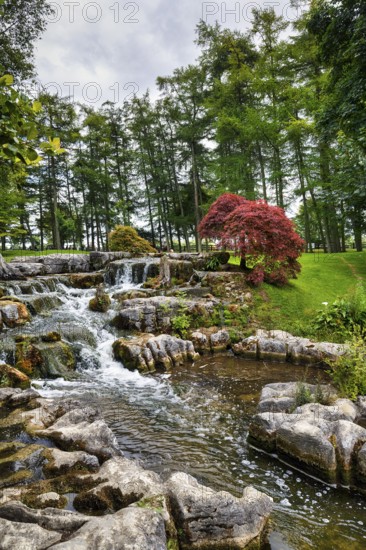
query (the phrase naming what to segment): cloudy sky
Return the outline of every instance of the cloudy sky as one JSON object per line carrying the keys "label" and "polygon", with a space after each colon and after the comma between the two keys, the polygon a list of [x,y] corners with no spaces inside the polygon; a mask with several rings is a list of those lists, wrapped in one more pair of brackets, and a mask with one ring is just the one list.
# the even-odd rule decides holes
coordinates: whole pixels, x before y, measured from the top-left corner
{"label": "cloudy sky", "polygon": [[252,8],[273,7],[289,21],[294,19],[295,12],[289,0],[271,0],[212,2],[203,2],[199,0],[137,0],[131,2],[127,0],[98,0],[94,2],[87,0],[54,0],[52,2],[55,11],[48,25],[48,29],[37,47],[36,61],[40,83],[51,93],[57,92],[63,95],[69,95],[92,105],[97,105],[107,100],[121,102],[133,93],[144,93],[148,87],[154,97],[159,97],[155,84],[156,77],[170,75],[175,68],[194,62],[198,52],[194,44],[196,23],[201,19],[213,25],[216,19],[223,26],[245,30],[250,26]]}

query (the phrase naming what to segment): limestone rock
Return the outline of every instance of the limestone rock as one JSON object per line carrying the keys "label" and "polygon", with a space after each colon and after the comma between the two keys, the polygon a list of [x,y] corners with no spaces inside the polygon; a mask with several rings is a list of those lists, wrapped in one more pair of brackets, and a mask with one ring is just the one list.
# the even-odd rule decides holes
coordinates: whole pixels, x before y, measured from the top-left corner
{"label": "limestone rock", "polygon": [[333,433],[336,439],[336,445],[338,456],[338,462],[343,471],[349,472],[352,467],[352,462],[357,450],[361,448],[366,442],[366,429],[349,421],[343,420],[339,420],[335,424]]}
{"label": "limestone rock", "polygon": [[21,392],[20,388],[3,387],[5,388],[0,387],[0,404],[3,405],[3,403],[7,401],[11,396],[21,393]]}
{"label": "limestone rock", "polygon": [[4,364],[0,364],[0,387],[16,387],[24,389],[30,387],[30,380],[27,375],[12,367],[8,365]]}
{"label": "limestone rock", "polygon": [[158,336],[154,336],[150,334],[145,334],[133,339],[122,338],[114,342],[113,347],[114,356],[118,360],[122,361],[125,367],[133,370],[137,369],[142,372],[149,372],[153,371],[157,368],[162,368],[168,370],[187,361],[194,361],[198,356],[195,351],[192,342],[163,334]]}
{"label": "limestone rock", "polygon": [[[255,337],[257,341],[259,356],[264,359],[266,353],[272,354],[269,348],[273,347],[274,353],[280,353],[278,360],[286,360],[298,364],[313,364],[322,363],[325,358],[333,360],[344,353],[346,349],[346,345],[323,342],[323,343],[313,342],[309,339],[294,336],[284,331],[276,330],[268,331],[262,330],[258,330]],[[268,360],[272,356],[269,355]]]}
{"label": "limestone rock", "polygon": [[90,518],[81,514],[70,511],[57,509],[52,507],[41,510],[37,510],[29,507],[22,503],[17,501],[12,501],[0,506],[0,518],[24,524],[35,524],[45,529],[52,531],[71,531],[79,528],[87,522]]}
{"label": "limestone rock", "polygon": [[114,285],[119,284],[125,281],[131,282],[135,284],[142,284],[147,277],[156,277],[159,273],[159,266],[160,258],[152,258],[146,256],[139,258],[117,260],[112,262],[108,265],[105,276],[105,279],[109,284]]}
{"label": "limestone rock", "polygon": [[190,334],[190,338],[194,347],[197,352],[202,353],[209,352],[211,348],[210,349],[210,344],[209,337],[204,333],[200,331],[195,331]]}
{"label": "limestone rock", "polygon": [[0,532],[1,550],[46,550],[53,544],[58,543],[61,539],[61,534],[45,529],[35,524],[15,522],[0,518]]}
{"label": "limestone rock", "polygon": [[17,337],[16,352],[16,367],[21,371],[33,378],[57,378],[61,376],[67,379],[74,377],[76,364],[75,358],[71,348],[67,343],[60,341],[45,341],[40,337],[34,337],[26,335]]}
{"label": "limestone rock", "polygon": [[198,483],[196,479],[185,473],[179,472],[171,475],[167,482],[167,487],[169,491],[172,504],[172,512],[178,528],[183,530],[184,536],[181,541],[182,548],[203,548],[208,549],[225,548],[225,550],[243,548],[255,539],[261,536],[272,509],[272,499],[252,487],[248,487],[244,490],[242,499],[223,491],[217,492]]}
{"label": "limestone rock", "polygon": [[276,439],[276,445],[277,449],[307,465],[323,472],[326,477],[335,477],[337,467],[337,463],[335,449],[329,439],[332,433],[327,423],[318,423],[315,425],[305,419],[297,418],[296,415],[288,415],[295,417],[281,424],[277,430]]}
{"label": "limestone rock", "polygon": [[0,280],[15,280],[21,278],[22,278],[22,276],[18,270],[14,267],[5,261],[0,252]]}
{"label": "limestone rock", "polygon": [[123,457],[116,457],[105,462],[97,473],[91,477],[102,482],[94,488],[88,491],[80,493],[74,500],[74,505],[76,509],[83,512],[92,513],[97,511],[110,512],[116,511],[138,501],[143,498],[147,498],[163,494],[164,489],[159,477],[156,473],[144,469],[134,462]]}
{"label": "limestone rock", "polygon": [[62,305],[63,303],[62,301],[56,293],[44,293],[37,295],[26,296],[24,295],[22,296],[25,303],[32,315],[38,315],[46,313]]}
{"label": "limestone rock", "polygon": [[96,293],[94,298],[89,301],[89,308],[91,311],[105,313],[109,308],[111,304],[111,300],[108,294],[104,290],[103,286],[102,284],[97,287]]}
{"label": "limestone rock", "polygon": [[16,301],[10,297],[8,298],[2,298],[0,301],[0,311],[3,323],[8,327],[12,328],[23,325],[28,322],[29,322],[31,318],[28,310],[25,304],[19,301]]}
{"label": "limestone rock", "polygon": [[259,414],[255,415],[249,427],[249,439],[267,450],[284,454],[299,462],[304,468],[329,481],[349,484],[358,478],[362,479],[363,455],[357,454],[359,450],[366,442],[366,429],[356,424],[360,408],[348,399],[336,399],[336,395],[333,389],[329,387],[302,383],[310,398],[314,399],[319,394],[334,402],[328,406],[315,402],[308,403],[294,408],[297,398],[298,383],[284,383],[268,384],[262,390],[260,401],[258,408]]}
{"label": "limestone rock", "polygon": [[210,342],[211,350],[214,352],[223,351],[227,350],[229,346],[231,341],[229,333],[225,330],[220,330],[210,335]]}
{"label": "limestone rock", "polygon": [[[288,383],[276,383],[268,384],[262,389],[258,407],[258,412],[265,412],[269,411],[276,412],[290,412],[296,407],[296,403],[298,399],[298,394],[302,391],[306,391],[311,401],[315,401],[317,397],[321,397],[325,401],[336,400],[336,392],[330,385],[317,385],[300,382],[290,382]],[[338,408],[334,406],[329,412],[333,420],[340,418],[345,418],[342,414],[338,412]],[[307,405],[303,405],[301,409],[296,411],[298,414],[306,411]],[[317,411],[318,415],[321,409],[318,407]],[[313,408],[311,412],[315,412]]]}
{"label": "limestone rock", "polygon": [[361,448],[358,453],[357,458],[358,475],[365,484],[366,482],[366,442]]}
{"label": "limestone rock", "polygon": [[42,274],[54,274],[88,272],[90,268],[89,255],[79,254],[60,254],[56,253],[54,254],[46,255],[30,256],[22,258],[13,258],[9,264],[28,276],[36,276]]}
{"label": "limestone rock", "polygon": [[54,448],[44,450],[43,455],[47,460],[47,463],[43,465],[43,471],[47,477],[53,477],[65,474],[75,470],[78,471],[85,469],[93,472],[99,468],[99,461],[97,457],[82,451],[67,452]]}
{"label": "limestone rock", "polygon": [[250,359],[256,360],[258,357],[257,343],[257,338],[253,337],[248,337],[239,342],[234,344],[232,347],[234,354],[243,357]]}
{"label": "limestone rock", "polygon": [[102,269],[111,262],[117,260],[131,258],[131,252],[106,252],[92,251],[89,256],[90,258],[90,271],[97,271]]}
{"label": "limestone rock", "polygon": [[0,443],[0,469],[3,472],[0,479],[0,488],[7,487],[11,487],[25,481],[30,481],[36,477],[35,471],[42,463],[41,453],[44,448],[38,445],[26,445],[19,442],[15,442],[11,443]]}
{"label": "limestone rock", "polygon": [[92,288],[104,283],[104,274],[101,272],[96,272],[92,273],[81,273],[73,274],[69,276],[70,285],[74,288],[83,289],[87,289]]}
{"label": "limestone rock", "polygon": [[68,450],[79,450],[87,452],[94,455],[103,460],[116,456],[121,455],[116,438],[104,420],[98,418],[99,416],[95,410],[89,407],[82,409],[68,412],[62,416],[50,427],[37,433],[53,440],[63,449]]}
{"label": "limestone rock", "polygon": [[182,314],[182,307],[184,307],[184,313],[189,317],[194,317],[201,316],[209,318],[212,314],[217,303],[217,300],[183,300],[173,297],[155,296],[150,298],[140,299],[125,300],[118,314],[112,321],[112,325],[120,329],[132,330],[151,333],[162,332],[169,332],[173,329],[171,319]]}
{"label": "limestone rock", "polygon": [[356,404],[358,412],[358,416],[362,418],[366,418],[366,396],[358,396]]}
{"label": "limestone rock", "polygon": [[258,341],[259,360],[286,362],[287,354],[287,350],[285,342],[271,338],[260,338]]}
{"label": "limestone rock", "polygon": [[107,515],[100,518],[93,518],[74,534],[70,540],[55,545],[53,548],[59,550],[88,550],[92,549],[115,550],[166,550],[167,544],[164,522],[162,515],[157,511],[143,508],[129,507],[118,512],[112,515]]}

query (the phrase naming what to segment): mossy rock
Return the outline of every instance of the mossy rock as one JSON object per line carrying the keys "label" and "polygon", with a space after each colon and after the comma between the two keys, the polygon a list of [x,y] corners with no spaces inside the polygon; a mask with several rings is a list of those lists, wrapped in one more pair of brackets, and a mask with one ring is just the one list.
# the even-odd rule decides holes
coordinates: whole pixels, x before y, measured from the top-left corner
{"label": "mossy rock", "polygon": [[70,283],[73,288],[88,289],[95,287],[104,282],[104,274],[100,272],[94,272],[96,273],[74,274],[70,275]]}
{"label": "mossy rock", "polygon": [[36,494],[33,491],[28,493],[23,493],[21,497],[22,502],[30,508],[39,509],[45,509],[49,507],[60,509],[64,509],[67,505],[68,501],[67,497],[62,496],[55,492],[51,492]]}
{"label": "mossy rock", "polygon": [[0,387],[8,387],[26,389],[30,387],[31,382],[28,376],[24,373],[15,368],[5,364],[0,364]]}
{"label": "mossy rock", "polygon": [[42,459],[38,456],[43,448],[42,446],[33,444],[31,445],[26,445],[19,442],[3,443],[0,448],[0,487],[9,487],[23,483],[32,479],[35,475],[34,463]]}
{"label": "mossy rock", "polygon": [[31,316],[25,304],[21,302],[18,298],[8,297],[4,297],[0,299],[0,315],[4,324],[10,328],[14,328],[22,325],[29,322],[31,320]]}
{"label": "mossy rock", "polygon": [[55,477],[55,478],[38,481],[28,485],[22,494],[21,501],[28,506],[33,507],[37,507],[38,498],[40,494],[55,493],[62,495],[73,493],[79,494],[79,493],[90,490],[100,484],[102,480],[98,478],[95,479],[89,475],[85,475],[81,473],[70,473],[65,475]]}
{"label": "mossy rock", "polygon": [[74,355],[70,346],[66,343],[60,340],[55,340],[52,338],[57,338],[56,333],[51,333],[52,337],[48,339],[46,334],[46,341],[42,338],[28,336],[18,337],[16,344],[16,368],[31,378],[54,378],[63,377],[67,379],[75,377],[75,372],[76,363]]}
{"label": "mossy rock", "polygon": [[104,294],[101,296],[96,297],[92,298],[89,302],[89,308],[91,311],[104,313],[107,312],[111,304],[111,300],[108,294]]}
{"label": "mossy rock", "polygon": [[47,334],[42,336],[41,338],[43,342],[54,342],[61,341],[61,337],[60,333],[56,332],[57,331],[53,331],[48,333]]}

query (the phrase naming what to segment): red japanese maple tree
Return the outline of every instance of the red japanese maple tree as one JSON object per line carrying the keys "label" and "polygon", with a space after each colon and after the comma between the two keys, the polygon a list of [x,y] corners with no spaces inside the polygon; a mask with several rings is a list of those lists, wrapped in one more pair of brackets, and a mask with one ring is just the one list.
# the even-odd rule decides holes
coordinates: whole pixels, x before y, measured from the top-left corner
{"label": "red japanese maple tree", "polygon": [[300,265],[297,259],[303,250],[304,242],[294,229],[294,225],[281,208],[268,205],[264,200],[251,201],[237,195],[227,193],[219,197],[212,205],[200,224],[199,229],[201,237],[219,238],[221,245],[234,250],[240,254],[242,259],[241,266],[249,271],[247,280],[257,285],[264,281],[279,285],[287,284],[289,278],[294,278],[300,270]]}

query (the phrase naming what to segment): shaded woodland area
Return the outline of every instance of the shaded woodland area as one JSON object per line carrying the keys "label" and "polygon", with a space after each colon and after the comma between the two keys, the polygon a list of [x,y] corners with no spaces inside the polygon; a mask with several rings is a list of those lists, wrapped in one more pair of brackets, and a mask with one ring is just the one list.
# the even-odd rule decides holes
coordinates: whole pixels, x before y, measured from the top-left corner
{"label": "shaded woodland area", "polygon": [[[6,155],[0,156],[0,231],[2,247],[108,249],[108,234],[116,224],[133,225],[157,248],[201,249],[197,229],[200,221],[214,200],[224,192],[239,194],[248,199],[261,198],[286,210],[295,221],[309,252],[315,244],[329,252],[342,252],[348,244],[362,251],[362,237],[365,231],[366,117],[365,111],[366,37],[366,7],[363,1],[312,1],[308,11],[292,26],[271,10],[254,10],[252,27],[246,32],[234,31],[200,22],[195,32],[200,54],[195,64],[176,69],[171,76],[157,78],[161,99],[152,102],[148,92],[119,104],[108,102],[96,109],[73,103],[70,99],[45,94],[38,97],[43,109],[34,113],[37,132],[27,136],[35,145],[59,138],[65,153],[43,148],[43,161],[12,164]],[[3,17],[0,30],[1,74],[13,74],[17,85],[33,74],[32,43],[44,31],[48,3],[41,0],[14,2],[2,0]],[[19,31],[10,24],[18,10],[28,11]],[[31,11],[35,2],[39,10]]]}

